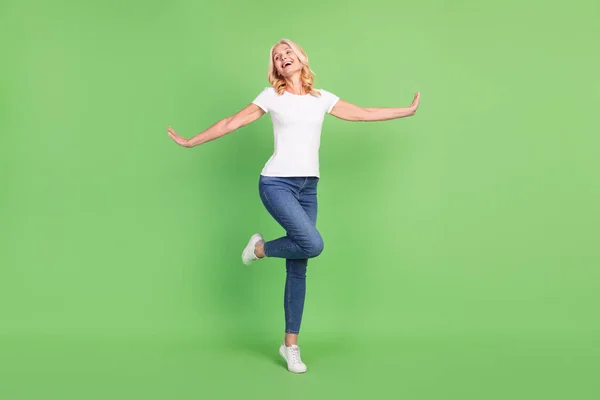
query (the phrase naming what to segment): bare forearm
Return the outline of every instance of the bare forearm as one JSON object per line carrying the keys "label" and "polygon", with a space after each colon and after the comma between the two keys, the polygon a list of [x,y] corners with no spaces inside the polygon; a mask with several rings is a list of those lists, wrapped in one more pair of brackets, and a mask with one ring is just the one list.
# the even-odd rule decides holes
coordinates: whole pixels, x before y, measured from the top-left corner
{"label": "bare forearm", "polygon": [[412,107],[407,107],[405,108],[364,108],[365,112],[364,117],[361,121],[381,121],[399,118],[410,116],[414,115],[416,110]]}
{"label": "bare forearm", "polygon": [[202,132],[191,138],[187,139],[179,135],[169,126],[167,127],[168,135],[179,145],[190,148],[213,140],[223,136],[251,123],[261,117],[265,112],[258,106],[254,104],[249,104],[237,113],[229,117],[220,120]]}
{"label": "bare forearm", "polygon": [[205,143],[223,136],[233,131],[232,127],[228,124],[229,118],[224,118],[211,126],[204,131],[191,138],[187,140],[187,144],[186,147],[193,147]]}

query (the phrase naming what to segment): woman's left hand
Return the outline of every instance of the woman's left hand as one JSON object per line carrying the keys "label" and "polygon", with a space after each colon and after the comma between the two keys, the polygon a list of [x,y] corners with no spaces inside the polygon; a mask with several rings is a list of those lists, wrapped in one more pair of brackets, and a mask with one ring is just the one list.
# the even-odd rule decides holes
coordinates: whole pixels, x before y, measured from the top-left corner
{"label": "woman's left hand", "polygon": [[414,115],[419,105],[420,97],[420,92],[417,92],[414,97],[413,101],[409,108],[412,112],[412,115]]}

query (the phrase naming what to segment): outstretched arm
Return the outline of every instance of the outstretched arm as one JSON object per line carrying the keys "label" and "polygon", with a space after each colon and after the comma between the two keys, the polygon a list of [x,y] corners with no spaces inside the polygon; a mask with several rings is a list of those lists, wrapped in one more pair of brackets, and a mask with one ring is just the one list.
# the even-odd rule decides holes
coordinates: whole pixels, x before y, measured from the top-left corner
{"label": "outstretched arm", "polygon": [[238,129],[255,121],[266,113],[263,109],[254,104],[250,104],[232,116],[222,119],[204,131],[189,139],[184,138],[176,133],[170,126],[167,128],[169,136],[177,143],[185,147],[193,147],[221,137]]}
{"label": "outstretched arm", "polygon": [[330,113],[332,115],[343,120],[354,121],[361,121],[365,122],[370,121],[381,121],[405,117],[414,115],[419,105],[420,94],[418,91],[414,97],[412,104],[408,107],[404,108],[364,108],[347,102],[340,99],[333,108]]}

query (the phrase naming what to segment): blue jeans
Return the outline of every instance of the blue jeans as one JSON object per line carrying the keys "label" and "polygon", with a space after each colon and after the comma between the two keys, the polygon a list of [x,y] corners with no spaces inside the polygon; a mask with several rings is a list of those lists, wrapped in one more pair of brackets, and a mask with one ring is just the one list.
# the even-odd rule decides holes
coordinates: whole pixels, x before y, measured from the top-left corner
{"label": "blue jeans", "polygon": [[302,317],[306,290],[306,272],[308,259],[318,256],[322,251],[324,246],[322,237],[316,227],[317,213],[317,185],[320,178],[314,177],[269,177],[260,175],[259,190],[261,199],[267,210],[271,215],[286,231],[286,236],[264,243],[264,250],[266,257],[286,258],[286,279],[284,297],[285,325],[285,333],[299,334]]}

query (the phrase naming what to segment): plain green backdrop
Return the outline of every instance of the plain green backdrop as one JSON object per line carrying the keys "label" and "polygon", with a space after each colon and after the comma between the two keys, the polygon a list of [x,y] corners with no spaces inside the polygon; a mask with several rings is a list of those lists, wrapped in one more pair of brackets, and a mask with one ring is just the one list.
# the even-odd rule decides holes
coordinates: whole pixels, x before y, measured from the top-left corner
{"label": "plain green backdrop", "polygon": [[[599,398],[600,351],[599,156],[600,113],[599,4],[595,1],[340,1],[28,1],[2,0],[0,11],[2,59],[0,79],[0,399],[215,398],[383,398],[434,399]],[[309,262],[307,298],[300,342],[309,371],[303,376],[288,374],[276,351],[283,336],[284,259],[270,259],[246,268],[239,257],[250,235],[259,231],[269,240],[285,234],[262,207],[257,190],[259,173],[274,148],[270,115],[225,137],[190,150],[176,145],[166,134],[167,125],[188,138],[249,104],[267,84],[268,49],[281,37],[297,41],[307,51],[319,88],[324,88],[353,103],[368,107],[405,107],[420,90],[422,103],[415,117],[376,123],[350,123],[327,115],[322,132],[318,227],[325,238],[325,252]]]}

